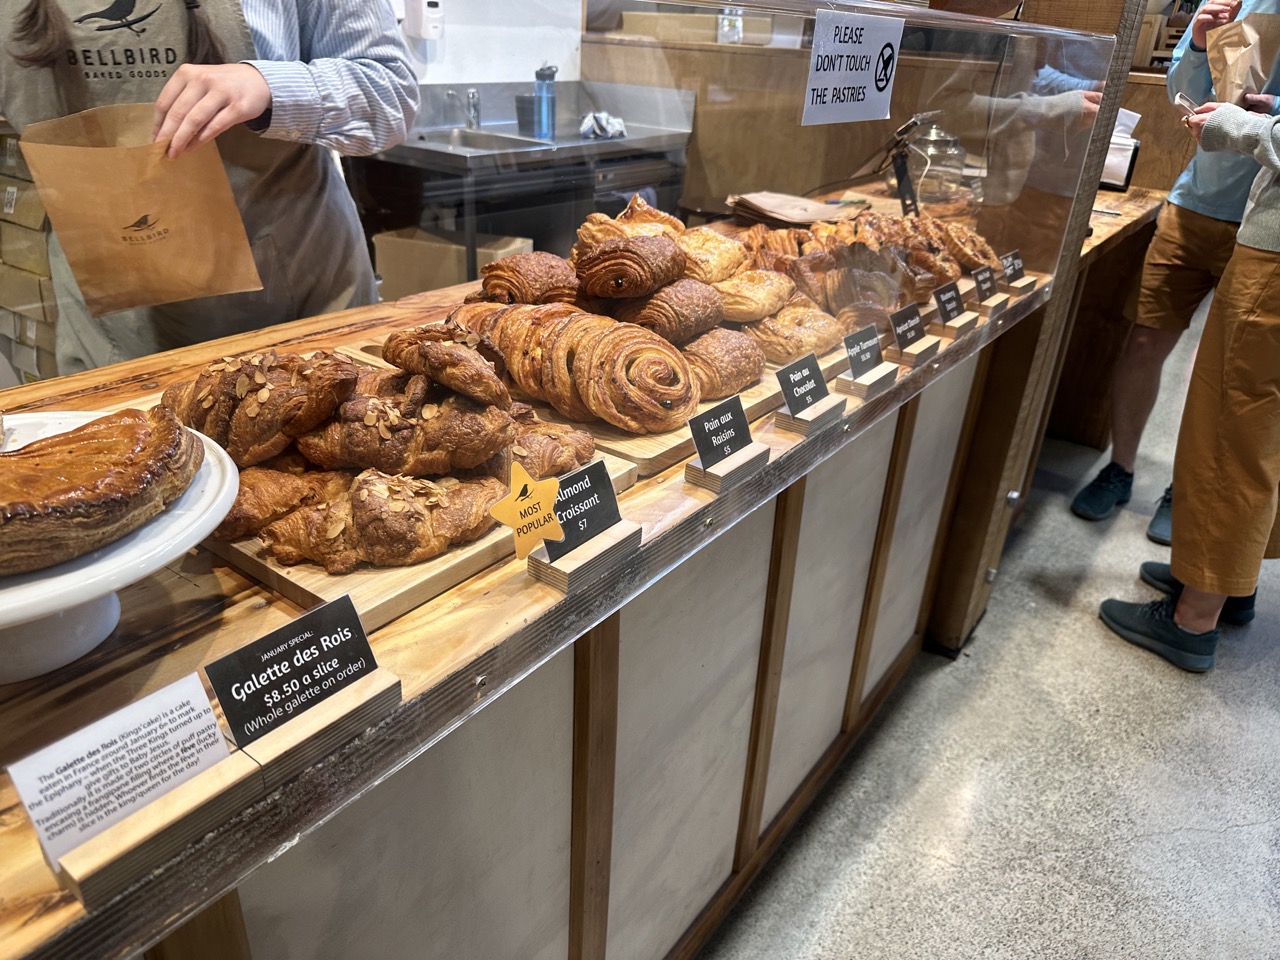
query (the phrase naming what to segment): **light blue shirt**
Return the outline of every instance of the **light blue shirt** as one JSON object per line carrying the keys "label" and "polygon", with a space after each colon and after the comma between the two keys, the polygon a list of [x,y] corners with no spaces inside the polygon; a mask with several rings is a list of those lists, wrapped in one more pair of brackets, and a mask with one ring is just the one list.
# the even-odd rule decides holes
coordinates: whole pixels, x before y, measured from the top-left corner
{"label": "light blue shirt", "polygon": [[247,61],[265,77],[273,95],[269,126],[260,133],[266,137],[322,145],[346,155],[373,155],[404,140],[419,105],[419,87],[389,0],[242,0],[245,17],[260,59]]}
{"label": "light blue shirt", "polygon": [[[1197,148],[1193,158],[1176,182],[1169,195],[1169,202],[1212,218],[1232,222],[1241,220],[1252,182],[1260,167],[1254,157],[1228,151],[1212,152]],[[1171,103],[1178,93],[1183,93],[1197,103],[1212,101],[1215,97],[1206,52],[1190,49],[1191,30],[1187,29],[1174,51],[1166,85]],[[1280,13],[1280,0],[1244,0],[1238,18],[1251,12]],[[1260,93],[1280,94],[1280,77],[1274,69]]]}

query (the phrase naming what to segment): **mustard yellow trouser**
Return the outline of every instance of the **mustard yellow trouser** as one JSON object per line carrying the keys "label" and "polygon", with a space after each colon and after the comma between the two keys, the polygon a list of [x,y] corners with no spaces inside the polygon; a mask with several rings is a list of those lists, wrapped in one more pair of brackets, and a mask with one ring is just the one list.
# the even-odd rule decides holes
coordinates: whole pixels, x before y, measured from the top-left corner
{"label": "mustard yellow trouser", "polygon": [[1280,524],[1276,524],[1280,494],[1280,254],[1237,245],[1217,289],[1196,357],[1179,436],[1174,469],[1172,572],[1176,578],[1202,591],[1245,597],[1255,589],[1263,558],[1280,557]]}

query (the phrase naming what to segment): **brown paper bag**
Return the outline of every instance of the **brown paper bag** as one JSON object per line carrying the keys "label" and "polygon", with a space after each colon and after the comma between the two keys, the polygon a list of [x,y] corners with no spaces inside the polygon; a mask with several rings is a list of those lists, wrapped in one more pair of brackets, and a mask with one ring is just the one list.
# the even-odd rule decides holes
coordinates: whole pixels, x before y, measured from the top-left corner
{"label": "brown paper bag", "polygon": [[168,143],[151,143],[155,109],[150,103],[102,107],[26,127],[20,144],[49,217],[91,316],[214,295],[262,289],[243,222],[214,142],[172,160],[165,156]]}
{"label": "brown paper bag", "polygon": [[1208,32],[1207,56],[1213,81],[1215,98],[1218,102],[1242,105],[1245,93],[1259,93],[1273,69],[1280,50],[1280,14],[1251,13],[1243,18]]}

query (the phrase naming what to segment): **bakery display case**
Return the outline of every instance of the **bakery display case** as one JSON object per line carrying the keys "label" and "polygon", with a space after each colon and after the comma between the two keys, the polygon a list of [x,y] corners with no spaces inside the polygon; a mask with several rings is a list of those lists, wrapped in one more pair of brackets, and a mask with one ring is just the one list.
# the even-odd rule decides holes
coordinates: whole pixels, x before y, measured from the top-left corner
{"label": "bakery display case", "polygon": [[[195,799],[200,817],[152,804],[64,858],[45,857],[9,777],[2,781],[0,951],[13,956],[128,956],[156,943],[207,942],[223,957],[692,957],[887,698],[920,649],[959,484],[970,464],[993,352],[1061,295],[1062,270],[1081,240],[1077,203],[1088,201],[1113,37],[880,4],[775,0],[721,15],[680,3],[651,4],[610,31],[582,31],[558,64],[552,125],[538,49],[521,49],[519,14],[458,42],[506,43],[513,75],[476,79],[478,108],[447,127],[423,127],[380,161],[431,170],[432,216],[465,236],[475,280],[0,392],[4,416],[160,407],[205,436],[239,470],[238,497],[209,539],[119,590],[120,623],[102,645],[51,672],[0,688],[0,762],[6,766],[182,677],[205,668],[328,601],[351,597],[381,672],[396,680],[330,723],[314,707],[282,725],[269,762],[240,744],[230,761],[262,764]],[[490,510],[530,492],[508,484],[517,464],[534,484],[560,476],[574,489],[597,462],[636,537],[555,577],[537,576]],[[525,221],[438,187],[447,166],[476,190],[578,179],[584,166],[620,189],[566,198],[556,218],[572,229],[486,264],[475,262],[479,230],[507,235]],[[715,485],[689,422],[718,423],[726,402],[738,409],[756,457]],[[661,190],[609,173],[632,135],[647,160],[662,156]],[[520,113],[541,95],[542,138],[522,130]],[[823,417],[805,421],[805,394],[823,398]]]}

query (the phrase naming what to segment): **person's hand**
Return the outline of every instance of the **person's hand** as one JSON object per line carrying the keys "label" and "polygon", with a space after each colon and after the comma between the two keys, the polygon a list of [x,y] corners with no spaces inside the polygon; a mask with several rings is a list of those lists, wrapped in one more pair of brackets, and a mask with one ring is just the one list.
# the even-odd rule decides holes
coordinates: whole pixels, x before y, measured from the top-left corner
{"label": "person's hand", "polygon": [[1200,106],[1194,114],[1183,117],[1182,122],[1196,142],[1200,143],[1204,127],[1209,120],[1212,114],[1221,105],[1215,102],[1208,102]]}
{"label": "person's hand", "polygon": [[1085,130],[1091,128],[1095,121],[1099,111],[1102,95],[1100,91],[1089,90],[1082,92],[1082,105],[1081,114],[1078,120],[1078,129]]}
{"label": "person's hand", "polygon": [[172,138],[167,156],[174,158],[191,149],[201,146],[236,125],[260,117],[271,106],[271,91],[260,71],[246,64],[200,65],[184,64],[176,71],[163,88],[156,102],[154,141]]}
{"label": "person's hand", "polygon": [[1245,94],[1244,99],[1244,106],[1248,111],[1258,113],[1270,115],[1274,112],[1277,96],[1264,94]]}
{"label": "person's hand", "polygon": [[1207,49],[1207,36],[1210,31],[1234,21],[1241,7],[1241,0],[1210,0],[1198,9],[1191,25],[1192,41],[1198,49]]}

